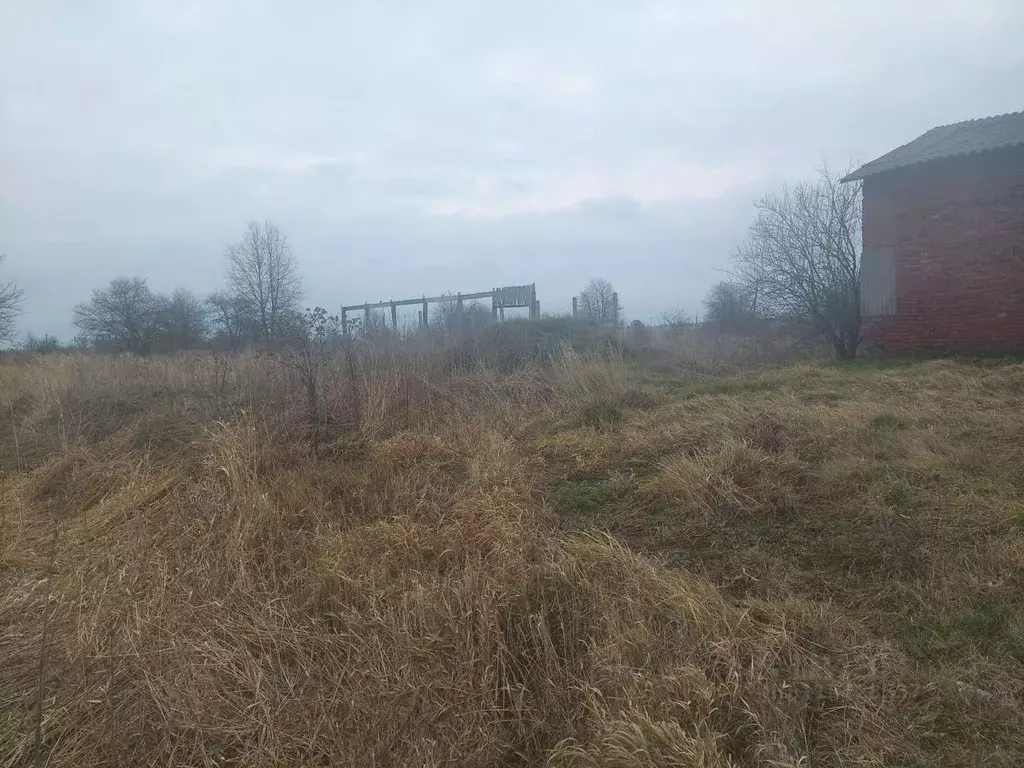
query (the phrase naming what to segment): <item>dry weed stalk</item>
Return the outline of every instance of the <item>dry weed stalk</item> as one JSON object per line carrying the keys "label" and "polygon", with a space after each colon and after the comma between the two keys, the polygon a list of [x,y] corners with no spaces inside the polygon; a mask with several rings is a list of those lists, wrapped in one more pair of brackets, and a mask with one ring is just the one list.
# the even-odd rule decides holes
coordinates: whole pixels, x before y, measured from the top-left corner
{"label": "dry weed stalk", "polygon": [[355,350],[321,370],[322,434],[318,451],[309,452],[298,381],[267,357],[153,359],[59,358],[7,371],[22,456],[4,455],[0,497],[19,513],[6,517],[0,572],[0,763],[6,765],[532,765],[646,768],[650,766],[1013,765],[1024,753],[1019,699],[1024,681],[1019,617],[1024,478],[1011,451],[1024,379],[1022,366],[977,367],[950,363],[869,371],[807,365],[736,378],[660,378],[631,368],[622,357],[568,351],[503,372],[426,350]]}

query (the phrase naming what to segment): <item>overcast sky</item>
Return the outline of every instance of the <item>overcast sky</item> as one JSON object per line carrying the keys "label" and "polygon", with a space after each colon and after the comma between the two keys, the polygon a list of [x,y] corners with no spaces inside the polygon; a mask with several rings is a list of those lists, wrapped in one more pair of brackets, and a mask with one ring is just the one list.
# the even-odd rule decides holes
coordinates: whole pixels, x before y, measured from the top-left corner
{"label": "overcast sky", "polygon": [[288,235],[306,277],[307,303],[326,306],[535,281],[543,310],[563,311],[586,279],[600,274],[616,284],[628,317],[647,320],[679,305],[693,311],[744,233],[756,197],[788,180],[806,179],[823,160],[836,167],[872,159],[938,124],[1024,109],[1024,3],[1020,0],[756,0],[508,0],[383,0],[152,2],[2,0],[0,18],[0,251],[8,255],[0,280],[16,279],[27,292],[21,328],[71,337],[71,307],[114,276],[142,275],[159,291],[181,286],[203,292],[221,286],[224,246],[241,235],[247,220],[270,218]]}

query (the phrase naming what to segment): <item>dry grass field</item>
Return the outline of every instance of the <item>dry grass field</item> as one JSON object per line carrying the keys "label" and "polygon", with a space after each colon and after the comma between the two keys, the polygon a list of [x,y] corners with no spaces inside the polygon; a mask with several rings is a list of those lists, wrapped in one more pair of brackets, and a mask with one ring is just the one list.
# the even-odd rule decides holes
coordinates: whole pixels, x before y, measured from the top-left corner
{"label": "dry grass field", "polygon": [[409,354],[340,359],[323,372],[315,440],[296,374],[266,355],[138,360],[66,355],[0,364],[0,762],[12,766],[569,766],[582,767],[1024,766],[1024,365],[939,361],[895,366],[802,364],[720,376],[698,365],[657,372],[565,351],[549,363],[505,371]]}

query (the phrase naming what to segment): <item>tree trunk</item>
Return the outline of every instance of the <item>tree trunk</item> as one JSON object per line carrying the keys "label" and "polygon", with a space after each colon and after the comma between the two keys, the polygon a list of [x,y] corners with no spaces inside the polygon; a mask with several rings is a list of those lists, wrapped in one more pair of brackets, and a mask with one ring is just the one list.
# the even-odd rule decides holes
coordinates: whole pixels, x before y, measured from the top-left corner
{"label": "tree trunk", "polygon": [[834,352],[839,360],[847,362],[855,361],[859,337],[855,336],[846,337],[841,335],[833,335],[831,339]]}

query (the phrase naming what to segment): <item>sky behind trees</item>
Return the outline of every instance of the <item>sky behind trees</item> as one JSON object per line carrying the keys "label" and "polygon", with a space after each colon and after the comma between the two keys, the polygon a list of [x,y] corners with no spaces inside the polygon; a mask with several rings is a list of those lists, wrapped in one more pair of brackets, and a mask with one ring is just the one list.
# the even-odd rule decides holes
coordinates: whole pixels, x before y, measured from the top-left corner
{"label": "sky behind trees", "polygon": [[589,277],[604,276],[619,290],[627,317],[646,320],[679,306],[695,311],[753,217],[753,200],[784,182],[811,178],[823,160],[835,167],[872,159],[938,124],[1024,109],[1024,5],[1017,0],[813,2],[665,2],[594,0],[405,3],[394,0],[355,2],[38,2],[0,7],[0,252],[8,254],[0,280],[15,279],[27,294],[20,329],[71,338],[72,307],[115,276],[143,276],[160,292],[183,286],[203,293],[223,286],[224,246],[237,241],[249,220],[272,219],[288,237],[305,276],[306,304],[326,306],[536,281],[543,310],[564,310]]}

